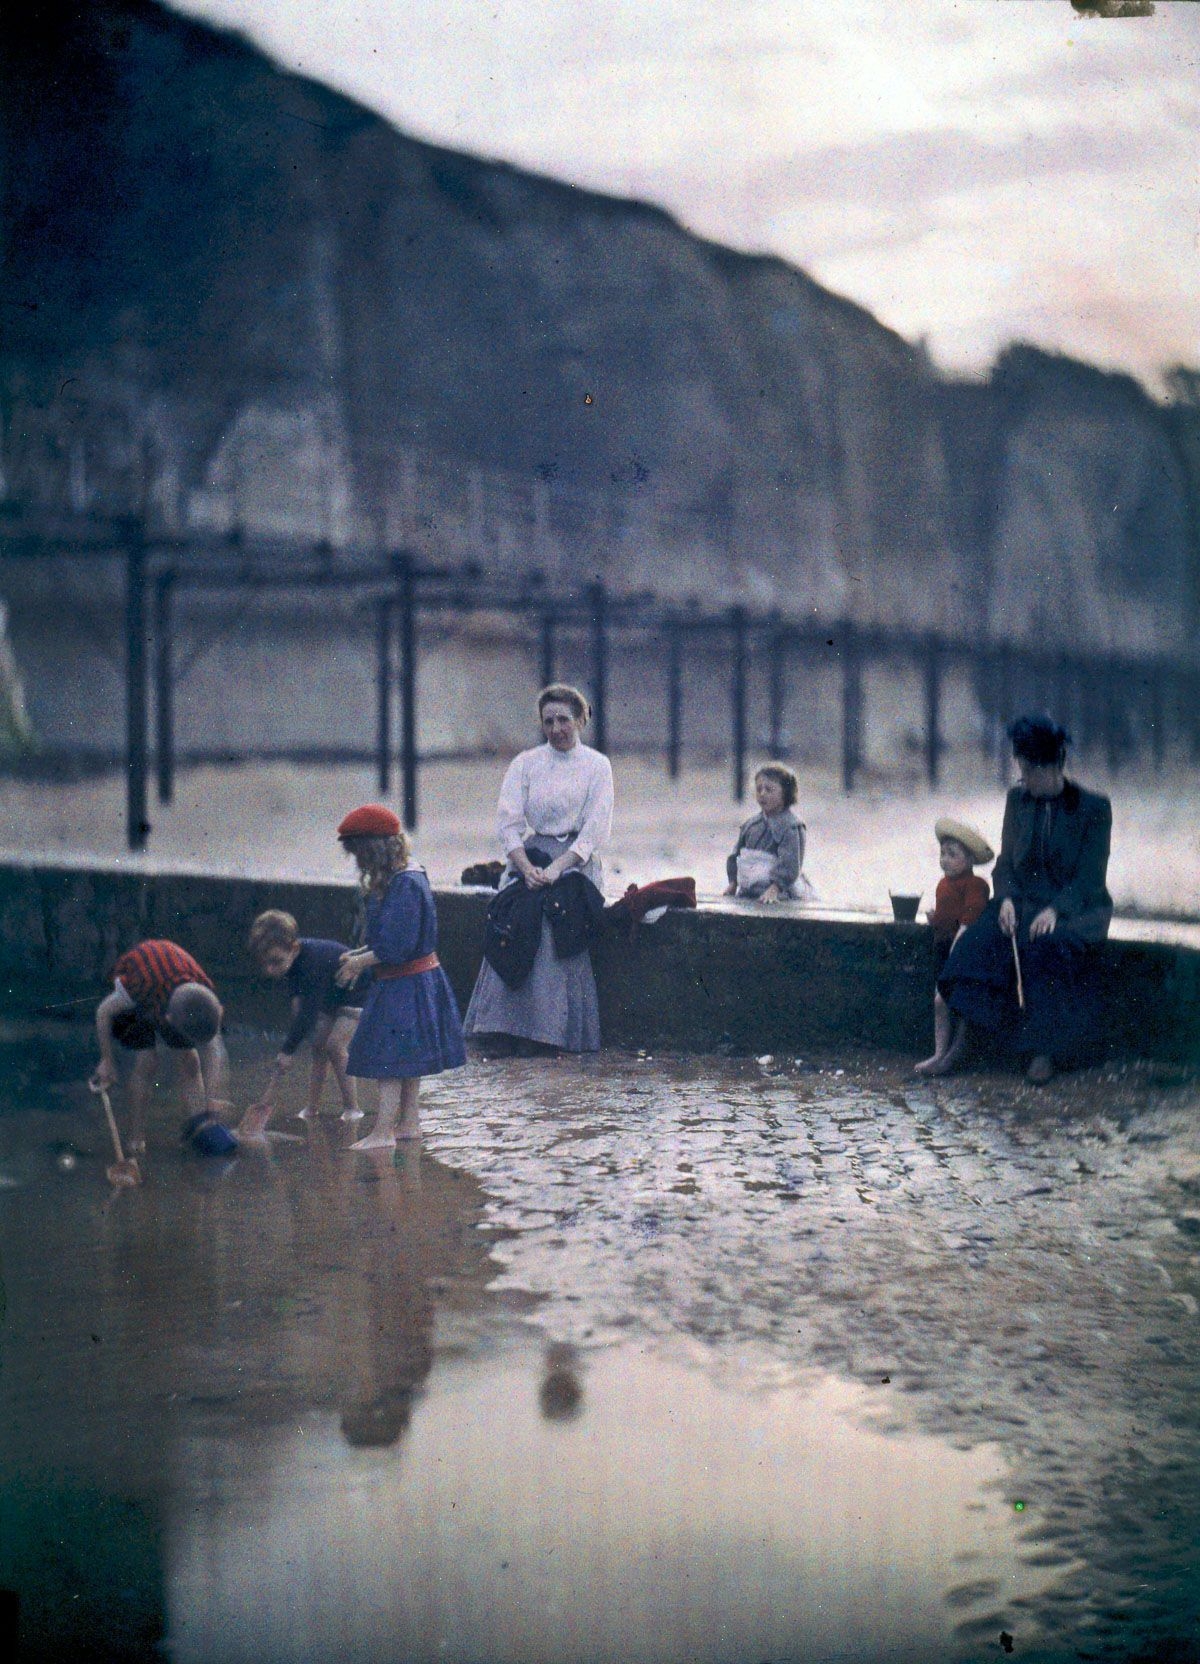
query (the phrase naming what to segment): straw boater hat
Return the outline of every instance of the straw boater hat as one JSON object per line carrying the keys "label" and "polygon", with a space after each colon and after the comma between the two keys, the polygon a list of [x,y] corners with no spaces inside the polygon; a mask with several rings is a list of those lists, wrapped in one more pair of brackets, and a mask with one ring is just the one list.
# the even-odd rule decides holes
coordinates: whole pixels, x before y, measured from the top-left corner
{"label": "straw boater hat", "polygon": [[994,859],[994,851],[976,828],[969,824],[944,816],[936,821],[934,831],[939,843],[946,839],[953,839],[963,846],[975,864],[986,864]]}

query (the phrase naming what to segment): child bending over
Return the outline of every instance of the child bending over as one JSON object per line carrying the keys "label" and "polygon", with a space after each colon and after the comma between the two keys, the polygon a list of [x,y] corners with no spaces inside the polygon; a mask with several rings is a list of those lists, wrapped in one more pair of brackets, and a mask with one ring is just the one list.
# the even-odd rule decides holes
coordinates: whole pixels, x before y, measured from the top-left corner
{"label": "child bending over", "polygon": [[125,1147],[132,1155],[145,1150],[147,1112],[156,1074],[156,1049],[159,1042],[174,1055],[179,1089],[190,1117],[213,1117],[227,1107],[224,1102],[226,1056],[220,1032],[222,1009],[210,978],[192,956],[170,940],[147,940],[124,953],[114,967],[114,989],[98,1005],[95,1019],[101,1059],[90,1081],[94,1091],[108,1090],[118,1079],[114,1042],[135,1055],[129,1087],[129,1134]]}
{"label": "child bending over", "polygon": [[725,894],[753,898],[768,904],[784,899],[814,900],[816,892],[802,870],[805,851],[805,828],[792,811],[798,795],[798,779],[793,770],[778,762],[763,765],[755,774],[755,793],[760,812],[745,822],[726,864],[728,884]]}
{"label": "child bending over", "polygon": [[240,1140],[262,1140],[274,1109],[275,1093],[301,1045],[311,1037],[312,1059],[306,1108],[300,1112],[303,1118],[317,1117],[328,1073],[332,1067],[343,1107],[343,1120],[360,1119],[355,1082],[347,1073],[347,1048],[359,1015],[360,995],[337,984],[335,976],[348,948],[334,940],[301,937],[296,920],[286,912],[269,909],[254,920],[249,937],[249,950],[265,977],[285,982],[291,997],[292,1020],[261,1098],[247,1111],[237,1131]]}
{"label": "child bending over", "polygon": [[[972,872],[975,864],[986,864],[994,859],[994,852],[976,828],[963,822],[941,817],[934,826],[940,847],[939,863],[943,874],[936,887],[934,908],[926,913],[934,934],[936,973],[939,977],[954,944],[964,929],[981,917],[990,897],[988,881]],[[914,1067],[918,1075],[935,1076],[950,1072],[961,1057],[968,1037],[964,1019],[954,1016],[942,996],[935,990],[934,1003],[935,1053]]]}

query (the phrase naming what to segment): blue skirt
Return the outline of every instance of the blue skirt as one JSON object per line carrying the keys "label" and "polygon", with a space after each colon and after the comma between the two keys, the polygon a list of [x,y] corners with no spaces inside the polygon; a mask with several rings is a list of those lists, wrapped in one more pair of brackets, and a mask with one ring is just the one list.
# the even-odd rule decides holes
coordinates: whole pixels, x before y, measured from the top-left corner
{"label": "blue skirt", "polygon": [[348,1051],[348,1073],[359,1078],[402,1079],[428,1075],[463,1066],[465,1059],[462,1025],[455,997],[444,971],[439,967],[410,976],[373,982],[367,994],[360,1020]]}
{"label": "blue skirt", "polygon": [[949,1008],[975,1026],[996,1035],[1023,1056],[1046,1055],[1061,1062],[1076,1057],[1095,1041],[1099,1026],[1101,998],[1096,963],[1088,945],[1062,927],[1031,942],[1027,925],[1037,909],[1028,909],[1018,920],[1018,947],[1025,1004],[1023,1011],[1018,1003],[1012,940],[1001,932],[998,921],[999,905],[993,900],[976,924],[970,925],[954,945],[936,983]]}

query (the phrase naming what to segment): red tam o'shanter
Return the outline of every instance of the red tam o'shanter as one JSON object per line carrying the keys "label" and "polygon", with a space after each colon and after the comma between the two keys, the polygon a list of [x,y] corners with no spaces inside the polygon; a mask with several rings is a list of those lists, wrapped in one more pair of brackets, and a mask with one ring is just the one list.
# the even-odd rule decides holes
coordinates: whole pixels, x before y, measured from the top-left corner
{"label": "red tam o'shanter", "polygon": [[355,808],[343,818],[337,830],[338,839],[360,836],[388,837],[398,835],[402,827],[398,817],[388,806],[377,804],[366,804]]}

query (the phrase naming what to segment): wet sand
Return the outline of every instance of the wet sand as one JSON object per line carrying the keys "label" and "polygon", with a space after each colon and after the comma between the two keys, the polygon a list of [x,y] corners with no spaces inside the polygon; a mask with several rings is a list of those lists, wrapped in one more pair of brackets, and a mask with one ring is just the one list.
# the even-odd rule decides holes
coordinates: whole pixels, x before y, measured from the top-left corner
{"label": "wet sand", "polygon": [[[264,876],[345,877],[348,869],[332,834],[347,807],[378,797],[372,769],[264,764],[182,770],[173,806],[149,805],[153,825],[147,857],[125,856],[123,782],[118,775],[59,785],[9,779],[0,781],[0,855],[87,853],[138,865],[179,864]],[[841,793],[830,769],[802,769],[798,812],[809,828],[806,867],[825,905],[889,912],[889,892],[922,893],[930,906],[939,875],[933,824],[941,814],[973,820],[998,848],[1004,793],[988,774],[962,768],[935,794],[917,778],[865,781],[850,798]],[[725,885],[724,863],[741,821],[755,810],[751,796],[741,807],[732,801],[728,768],[692,768],[672,784],[660,764],[641,758],[616,758],[617,809],[613,840],[605,856],[609,894],[656,877],[691,872],[703,894],[717,894]],[[1128,776],[1108,783],[1081,768],[1079,779],[1113,793],[1114,827],[1109,883],[1118,908],[1200,917],[1200,773]],[[436,884],[456,883],[464,866],[498,855],[493,845],[495,800],[505,764],[497,760],[423,765],[416,852]]]}
{"label": "wet sand", "polygon": [[[174,1108],[158,1100],[141,1191],[109,1192],[102,1121],[79,1088],[87,1039],[74,1029],[22,1071],[0,1122],[0,1245],[8,1301],[0,1376],[2,1583],[18,1590],[30,1657],[82,1656],[102,1624],[106,1657],[224,1659],[769,1660],[982,1659],[1002,1655],[1002,1633],[1022,1659],[1133,1659],[1194,1635],[1200,1607],[1194,1554],[1200,1517],[1197,1298],[1200,1294],[1200,1090],[1186,1072],[1140,1067],[1090,1071],[1043,1095],[1001,1072],[920,1086],[885,1058],[478,1060],[429,1086],[423,1148],[363,1157],[345,1151],[354,1129],[279,1115],[288,1138],[215,1164],[179,1154]],[[270,1052],[235,1046],[234,1095],[244,1104],[262,1083]]]}

